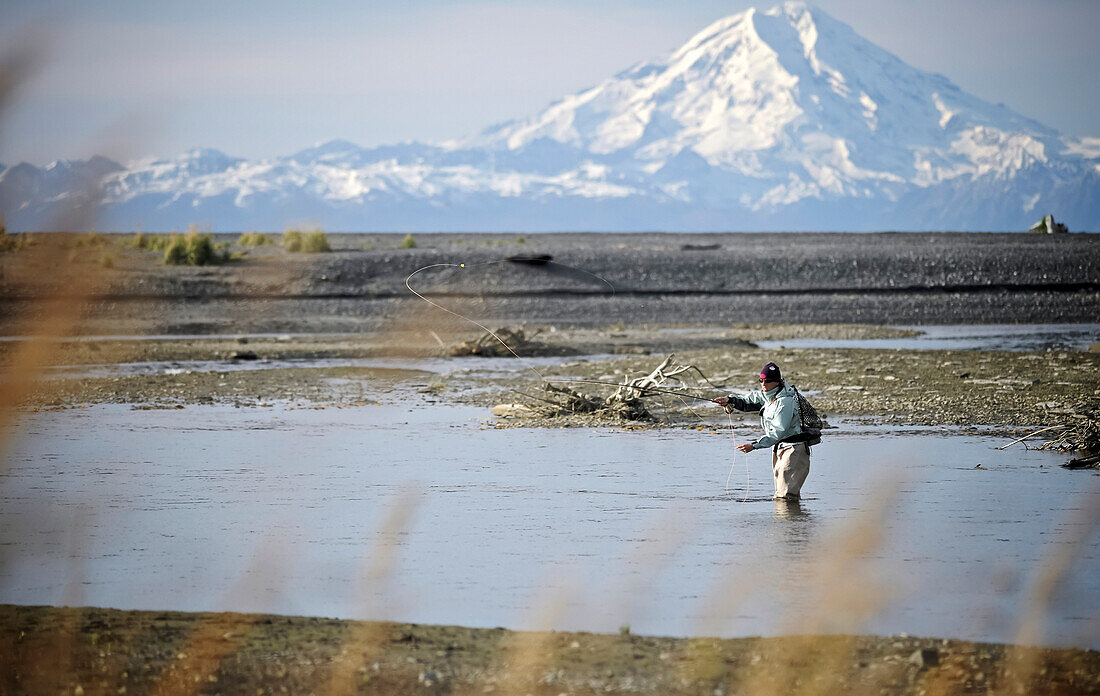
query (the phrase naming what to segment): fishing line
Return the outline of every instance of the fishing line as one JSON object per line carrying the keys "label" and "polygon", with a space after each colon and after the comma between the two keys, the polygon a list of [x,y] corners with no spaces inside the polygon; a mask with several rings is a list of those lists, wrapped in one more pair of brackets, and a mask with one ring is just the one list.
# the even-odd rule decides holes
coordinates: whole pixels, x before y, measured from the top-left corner
{"label": "fishing line", "polygon": [[405,279],[405,285],[410,292],[428,304],[478,327],[491,336],[505,348],[512,355],[538,376],[540,380],[545,381],[545,377],[531,364],[524,360],[502,339],[496,333],[480,322],[445,307],[429,299],[410,286],[412,278],[423,271],[434,268],[447,267],[466,269],[500,262],[493,262],[468,265],[464,263],[460,264],[446,263],[432,264],[416,270]]}
{"label": "fishing line", "polygon": [[[728,497],[730,494],[729,483],[736,468],[739,453],[734,455],[732,460],[725,487],[725,493]],[[743,503],[747,502],[749,485],[748,459],[747,454],[744,455],[745,461],[746,483],[745,482],[744,497],[739,501]]]}
{"label": "fishing line", "polygon": [[[735,446],[732,458],[731,459],[731,465],[725,485],[725,491],[726,495],[729,495],[729,485],[737,460],[738,451]],[[736,439],[733,435],[733,429],[732,414],[727,412],[731,436],[736,444]]]}
{"label": "fishing line", "polygon": [[405,280],[406,288],[417,297],[432,306],[476,326],[485,332],[498,342],[513,356],[519,360],[543,382],[549,382],[543,374],[531,363],[525,360],[519,355],[496,333],[483,324],[469,317],[441,305],[429,299],[412,287],[411,282],[412,278],[418,274],[429,269],[447,267],[453,268],[468,269],[504,263],[509,260],[519,263],[541,266],[547,266],[551,265],[585,275],[604,283],[614,296],[615,288],[609,281],[597,275],[582,269],[555,262],[543,257],[529,258],[517,257],[512,259],[499,260],[472,264],[460,263],[443,263],[431,264],[414,271]]}
{"label": "fishing line", "polygon": [[690,405],[683,398],[678,396],[679,399],[686,409],[701,422],[706,423],[705,419]]}
{"label": "fishing line", "polygon": [[[552,261],[547,257],[513,257],[508,259],[471,264],[437,263],[420,268],[411,273],[405,280],[406,288],[417,297],[432,306],[476,326],[489,335],[508,351],[511,355],[522,362],[544,383],[575,383],[598,384],[619,388],[626,387],[640,391],[643,395],[647,392],[674,395],[681,399],[688,398],[701,401],[711,401],[711,399],[681,392],[653,387],[642,387],[591,380],[575,379],[549,379],[533,365],[524,359],[496,333],[480,322],[435,302],[413,288],[411,284],[412,278],[421,272],[436,268],[453,268],[468,269],[498,264],[510,261],[527,265],[559,268],[584,275],[605,284],[613,296],[616,292],[613,285],[606,279],[583,269]],[[685,402],[685,406],[700,420],[705,420]],[[714,386],[699,370],[695,368],[706,382]]]}
{"label": "fishing line", "polygon": [[737,464],[738,458],[738,454],[742,454],[744,458],[744,465],[746,478],[744,492],[744,497],[740,502],[747,502],[750,484],[749,473],[749,462],[748,453],[741,453],[736,446],[736,437],[733,428],[732,413],[727,412],[730,429],[731,437],[734,443],[734,452],[729,473],[725,485],[725,493],[729,496],[729,484]]}
{"label": "fishing line", "polygon": [[[687,409],[700,420],[704,420],[684,399],[710,402],[712,399],[676,391],[654,387],[642,387],[629,384],[625,385],[594,380],[572,379],[549,379],[532,364],[523,358],[496,333],[482,323],[433,301],[412,287],[411,280],[422,272],[435,268],[451,268],[468,269],[498,264],[508,261],[530,265],[545,266],[551,265],[590,277],[606,285],[614,296],[615,290],[614,286],[604,278],[582,269],[555,262],[546,257],[518,257],[502,261],[493,261],[474,264],[458,263],[440,263],[427,265],[412,272],[405,280],[405,286],[415,296],[430,305],[477,327],[489,335],[537,376],[543,383],[574,383],[597,384],[619,388],[624,387],[636,389],[644,394],[648,392],[677,396]],[[736,465],[738,452],[735,445],[733,462],[726,483],[726,494],[729,494],[729,481]],[[749,482],[748,457],[745,453],[746,484],[745,493],[747,501]],[[731,437],[736,441],[733,431],[732,415],[728,413]],[[709,385],[715,386],[700,371],[700,374]],[[437,335],[436,340],[442,343]]]}

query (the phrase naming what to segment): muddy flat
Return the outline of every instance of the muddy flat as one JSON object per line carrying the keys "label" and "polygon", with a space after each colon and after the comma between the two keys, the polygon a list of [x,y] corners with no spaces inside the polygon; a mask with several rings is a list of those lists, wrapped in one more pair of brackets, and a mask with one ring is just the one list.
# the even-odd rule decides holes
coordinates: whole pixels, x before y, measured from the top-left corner
{"label": "muddy flat", "polygon": [[[239,339],[198,337],[141,341],[87,340],[59,344],[57,361],[72,367],[62,372],[45,371],[24,404],[29,408],[77,407],[97,403],[146,403],[163,406],[215,403],[252,405],[291,400],[342,406],[361,404],[377,387],[397,378],[385,371],[404,364],[435,365],[438,372],[422,377],[440,399],[484,406],[517,402],[539,407],[548,380],[587,380],[603,384],[577,383],[575,389],[605,399],[622,380],[648,374],[666,355],[674,354],[678,364],[696,366],[709,383],[697,377],[688,384],[702,398],[751,389],[754,375],[766,361],[780,362],[793,385],[812,393],[816,406],[828,414],[868,417],[896,425],[1000,426],[1008,430],[1059,425],[1097,410],[1100,385],[1100,353],[1077,350],[1008,351],[758,347],[755,341],[855,338],[908,337],[915,331],[863,325],[737,325],[721,329],[601,328],[525,329],[532,338],[525,353],[494,358],[461,358],[450,353],[478,334],[474,331],[436,332],[446,343],[415,336],[298,336]],[[665,400],[656,406],[671,411],[671,421],[686,427],[696,424],[681,400]],[[502,425],[563,427],[593,420],[563,418],[543,421],[507,419]],[[0,346],[10,354],[15,343]],[[113,371],[101,368],[105,365],[120,365]]]}

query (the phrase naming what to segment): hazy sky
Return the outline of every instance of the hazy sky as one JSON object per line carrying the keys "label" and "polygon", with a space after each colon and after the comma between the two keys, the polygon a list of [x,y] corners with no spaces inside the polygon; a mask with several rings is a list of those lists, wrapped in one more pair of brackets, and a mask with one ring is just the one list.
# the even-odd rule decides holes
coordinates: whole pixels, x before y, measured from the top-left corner
{"label": "hazy sky", "polygon": [[[592,85],[637,62],[663,56],[716,19],[755,6],[765,10],[776,2],[696,0],[685,5],[647,0],[464,1],[460,0],[338,0],[329,2],[204,0],[164,3],[145,0],[0,0],[0,51],[31,49],[36,64],[0,115],[0,163],[9,165],[24,160],[37,164],[100,153],[124,160],[142,156],[171,156],[200,145],[251,158],[287,155],[320,141],[342,138],[367,146],[411,140],[438,141],[472,135],[491,124],[532,114],[556,99]],[[915,67],[942,74],[982,99],[1001,103],[1069,135],[1100,136],[1100,0],[821,0],[815,4]]]}

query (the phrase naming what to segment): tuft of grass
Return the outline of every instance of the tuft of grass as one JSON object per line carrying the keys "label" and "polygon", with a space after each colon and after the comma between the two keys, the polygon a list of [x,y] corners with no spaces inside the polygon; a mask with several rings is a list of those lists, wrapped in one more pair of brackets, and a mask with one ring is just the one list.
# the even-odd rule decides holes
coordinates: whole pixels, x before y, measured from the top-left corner
{"label": "tuft of grass", "polygon": [[107,236],[93,230],[85,234],[61,233],[57,235],[60,246],[65,249],[85,249],[105,247],[111,245],[111,239]]}
{"label": "tuft of grass", "polygon": [[238,246],[256,247],[274,245],[275,243],[271,236],[265,233],[251,232],[246,232],[241,235],[237,241]]}
{"label": "tuft of grass", "polygon": [[8,234],[2,221],[0,221],[0,253],[19,251],[30,246],[30,242],[29,237],[25,234]]}
{"label": "tuft of grass", "polygon": [[521,235],[514,239],[500,238],[491,238],[482,240],[481,244],[485,246],[495,247],[496,246],[508,246],[514,244],[526,244],[527,240],[526,237]]}
{"label": "tuft of grass", "polygon": [[90,230],[86,235],[76,237],[75,245],[78,247],[98,247],[105,246],[110,244],[110,239],[94,230]]}
{"label": "tuft of grass", "polygon": [[332,251],[325,234],[322,230],[316,229],[305,233],[295,228],[287,228],[282,237],[282,246],[286,251],[294,253],[324,253]]}
{"label": "tuft of grass", "polygon": [[136,249],[159,252],[163,253],[171,243],[173,236],[178,236],[178,232],[174,232],[170,235],[156,234],[147,234],[142,232],[138,232],[126,242],[126,246]]}
{"label": "tuft of grass", "polygon": [[164,253],[164,263],[168,265],[183,265],[202,266],[223,263],[230,260],[226,244],[215,244],[210,233],[199,233],[192,228],[184,235],[175,234],[169,235]]}
{"label": "tuft of grass", "polygon": [[289,228],[284,231],[281,241],[281,244],[286,251],[296,253],[301,251],[302,241],[303,236],[300,230],[293,228]]}
{"label": "tuft of grass", "polygon": [[314,230],[304,235],[302,242],[302,251],[306,253],[327,253],[332,251],[326,236],[324,232],[320,230]]}
{"label": "tuft of grass", "polygon": [[417,244],[414,238],[411,233],[406,235],[400,244],[398,248],[405,249],[409,249],[416,248]]}
{"label": "tuft of grass", "polygon": [[103,249],[113,245],[112,239],[93,230],[85,234],[73,234],[63,233],[58,235],[58,241],[61,249],[69,250],[67,257],[70,263],[80,263],[87,262],[98,263],[106,268],[112,267],[104,262],[104,258],[112,255]]}

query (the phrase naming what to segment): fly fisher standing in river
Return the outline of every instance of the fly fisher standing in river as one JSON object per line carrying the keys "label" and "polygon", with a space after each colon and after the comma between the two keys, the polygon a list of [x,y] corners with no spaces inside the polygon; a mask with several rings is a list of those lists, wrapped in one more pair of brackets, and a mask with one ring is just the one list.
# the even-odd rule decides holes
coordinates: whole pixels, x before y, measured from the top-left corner
{"label": "fly fisher standing in river", "polygon": [[729,412],[733,410],[748,412],[760,411],[764,435],[754,441],[737,445],[737,449],[745,454],[756,449],[772,448],[772,466],[776,499],[799,500],[801,488],[809,472],[810,462],[810,450],[803,435],[797,391],[783,380],[779,367],[773,362],[768,362],[759,375],[761,387],[742,396],[732,395],[715,398],[713,402],[723,407]]}

